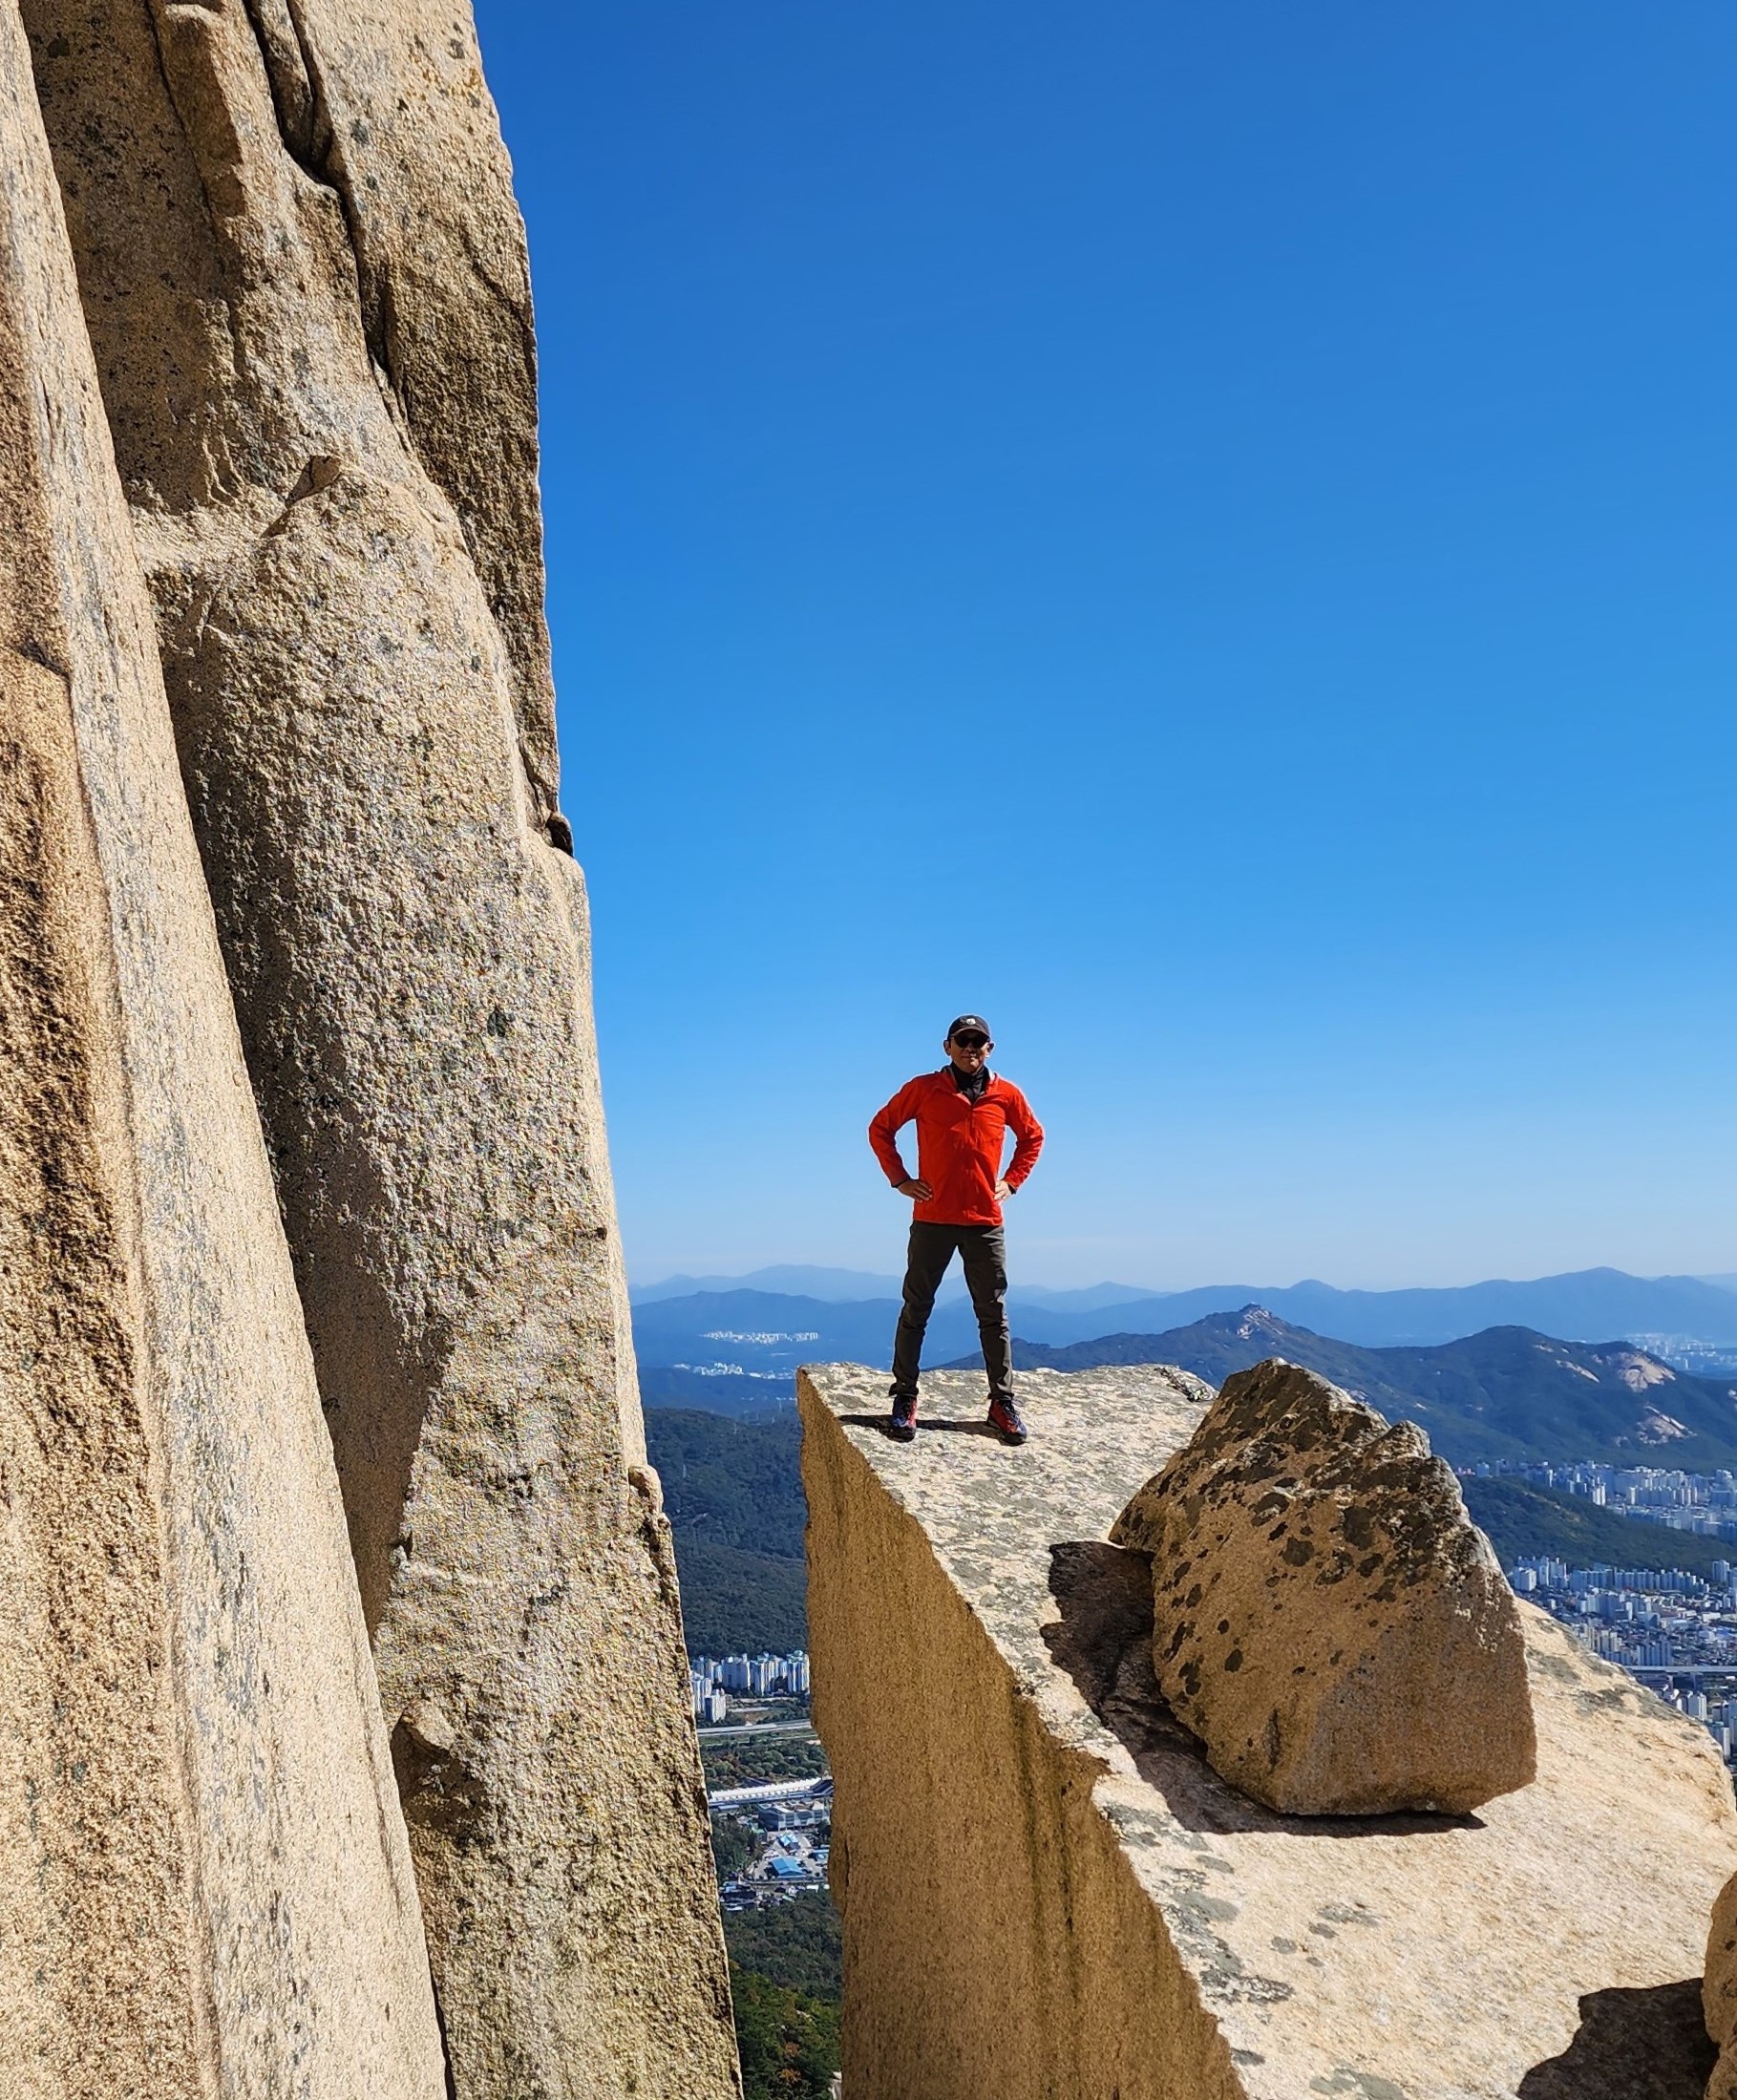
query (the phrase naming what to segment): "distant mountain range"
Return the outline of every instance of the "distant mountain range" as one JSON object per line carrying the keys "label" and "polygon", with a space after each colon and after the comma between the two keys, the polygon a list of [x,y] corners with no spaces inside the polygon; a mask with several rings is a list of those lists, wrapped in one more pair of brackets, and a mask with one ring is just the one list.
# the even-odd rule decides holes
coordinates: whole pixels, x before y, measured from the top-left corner
{"label": "distant mountain range", "polygon": [[[1120,1364],[1175,1363],[1218,1386],[1232,1373],[1274,1355],[1314,1369],[1393,1419],[1411,1419],[1427,1431],[1435,1450],[1457,1465],[1502,1459],[1557,1462],[1581,1458],[1706,1471],[1737,1466],[1737,1385],[1688,1375],[1623,1341],[1591,1344],[1562,1341],[1519,1326],[1504,1326],[1434,1347],[1367,1348],[1298,1327],[1253,1305],[1160,1333],[1109,1335],[1060,1347],[1015,1340],[1015,1366],[1072,1370]],[[978,1360],[962,1354],[960,1368]]]}
{"label": "distant mountain range", "polygon": [[[788,1382],[799,1363],[836,1359],[888,1365],[898,1305],[895,1301],[831,1302],[800,1296],[736,1289],[638,1304],[633,1308],[634,1346],[642,1366],[654,1369],[675,1368],[710,1380],[730,1368],[737,1374],[776,1372]],[[957,1353],[975,1331],[967,1311],[941,1305],[934,1316],[933,1329],[945,1353]]]}
{"label": "distant mountain range", "polygon": [[900,1286],[898,1277],[825,1266],[779,1264],[734,1276],[675,1275],[652,1283],[631,1285],[630,1298],[636,1306],[671,1299],[748,1290],[839,1303],[897,1296]]}
{"label": "distant mountain range", "polygon": [[[887,1368],[900,1306],[897,1298],[843,1302],[750,1290],[731,1290],[637,1303],[633,1308],[634,1344],[646,1386],[674,1376],[681,1384],[666,1389],[671,1402],[737,1411],[724,1396],[733,1388],[747,1397],[746,1380],[775,1372],[781,1385],[767,1383],[765,1407],[789,1399],[795,1368],[806,1361],[849,1361]],[[1114,1306],[1112,1315],[1055,1314],[1022,1301],[1016,1310],[1020,1330],[1047,1343],[1066,1343],[1125,1324],[1126,1305]],[[958,1354],[976,1341],[976,1324],[967,1300],[958,1297],[937,1305],[926,1338],[925,1360],[932,1365]]]}
{"label": "distant mountain range", "polygon": [[[901,1277],[816,1265],[780,1264],[735,1276],[673,1276],[649,1284],[635,1284],[629,1293],[635,1305],[703,1293],[716,1293],[744,1289],[806,1297],[832,1304],[900,1297]],[[1028,1285],[1021,1286],[1022,1300],[1048,1307],[1086,1311],[1150,1299],[1153,1294],[1136,1286],[1106,1283],[1083,1288],[1057,1290]],[[963,1294],[964,1282],[956,1269],[943,1287],[943,1296]]]}
{"label": "distant mountain range", "polygon": [[[1689,1375],[1628,1342],[1564,1340],[1512,1322],[1437,1345],[1377,1347],[1329,1337],[1248,1303],[1154,1331],[1056,1335],[1071,1322],[1093,1326],[1091,1310],[1058,1310],[1024,1304],[1018,1323],[1049,1326],[1049,1336],[1016,1340],[1017,1364],[1073,1369],[1123,1363],[1177,1363],[1213,1384],[1271,1355],[1307,1365],[1393,1418],[1416,1420],[1451,1462],[1604,1460],[1709,1470],[1737,1465],[1737,1382]],[[649,1453],[661,1475],[675,1538],[690,1652],[789,1647],[805,1641],[798,1426],[789,1407],[795,1365],[829,1358],[886,1364],[897,1304],[731,1288],[639,1302],[634,1310]],[[1508,1562],[1521,1554],[1556,1552],[1578,1566],[1607,1560],[1704,1569],[1722,1547],[1499,1478],[1466,1482],[1467,1503]],[[937,1307],[928,1358],[977,1366],[975,1327],[966,1304]],[[1533,1290],[1589,1283],[1572,1278],[1488,1289]]]}
{"label": "distant mountain range", "polygon": [[[1612,1336],[1675,1337],[1737,1349],[1737,1292],[1719,1280],[1684,1276],[1644,1279],[1604,1268],[1522,1282],[1493,1281],[1457,1288],[1348,1292],[1314,1280],[1281,1287],[1230,1284],[1173,1293],[1138,1292],[1110,1283],[1078,1292],[1014,1286],[1007,1299],[1017,1330],[1029,1341],[1059,1347],[1111,1332],[1162,1332],[1254,1303],[1301,1328],[1373,1347],[1436,1345],[1495,1326],[1517,1326],[1573,1340],[1600,1342]],[[816,1331],[812,1354],[840,1354],[882,1365],[890,1360],[891,1326],[897,1315],[898,1279],[859,1272],[788,1265],[743,1278],[673,1279],[634,1292],[635,1328],[642,1361],[655,1365],[693,1359],[707,1329]],[[933,1357],[958,1353],[951,1337],[974,1328],[956,1282],[936,1308]],[[742,1359],[742,1368],[786,1368],[784,1362]]]}
{"label": "distant mountain range", "polygon": [[[1096,1302],[1115,1284],[1078,1294],[1012,1290],[1008,1302],[1015,1333],[1026,1346],[1059,1349],[1114,1335],[1175,1334],[1255,1303],[1293,1331],[1312,1334],[1322,1346],[1369,1349],[1438,1346],[1498,1326],[1602,1345],[1617,1337],[1667,1338],[1663,1351],[1717,1385],[1722,1366],[1695,1360],[1689,1343],[1737,1347],[1737,1294],[1695,1278],[1637,1279],[1610,1269],[1518,1283],[1493,1283],[1454,1290],[1376,1293],[1341,1292],[1315,1283],[1266,1295],[1229,1287]],[[814,1294],[736,1287],[638,1298],[632,1314],[646,1405],[703,1409],[750,1418],[792,1406],[794,1368],[804,1361],[846,1360],[887,1368],[899,1308],[895,1284],[857,1272],[792,1268],[763,1272],[769,1279],[816,1282]],[[932,1365],[963,1358],[976,1347],[975,1322],[966,1300],[957,1294],[939,1303],[929,1327],[924,1360]],[[823,1294],[884,1282],[887,1296],[861,1298]]]}

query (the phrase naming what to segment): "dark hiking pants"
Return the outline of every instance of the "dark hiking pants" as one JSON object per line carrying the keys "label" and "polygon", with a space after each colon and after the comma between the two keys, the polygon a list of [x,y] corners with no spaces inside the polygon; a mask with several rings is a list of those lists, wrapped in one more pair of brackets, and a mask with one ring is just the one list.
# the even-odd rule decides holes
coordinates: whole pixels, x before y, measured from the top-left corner
{"label": "dark hiking pants", "polygon": [[917,1394],[922,1341],[937,1292],[955,1251],[959,1251],[977,1321],[991,1397],[1012,1397],[1012,1360],[1005,1300],[1006,1278],[1004,1229],[992,1226],[912,1222],[902,1308],[896,1330],[892,1392],[894,1396]]}

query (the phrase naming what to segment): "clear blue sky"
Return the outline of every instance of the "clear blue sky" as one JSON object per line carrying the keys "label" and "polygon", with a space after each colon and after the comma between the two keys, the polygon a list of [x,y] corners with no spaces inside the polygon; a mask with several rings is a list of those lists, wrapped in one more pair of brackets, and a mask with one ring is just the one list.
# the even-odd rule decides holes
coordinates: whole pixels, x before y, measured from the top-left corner
{"label": "clear blue sky", "polygon": [[544,486],[567,806],[592,886],[605,1086],[628,1260],[636,1277],[793,1260],[896,1267],[903,1222],[862,1141],[867,1114],[938,1050],[951,1013],[980,1008],[1050,1133],[1050,1152],[1012,1213],[1014,1270],[1033,1282],[1422,1283],[1612,1263],[1641,1272],[1736,1270],[1732,788],[1737,741],[1737,12],[1712,0],[1177,5],[799,0],[482,0],[479,23],[529,223],[543,363]]}

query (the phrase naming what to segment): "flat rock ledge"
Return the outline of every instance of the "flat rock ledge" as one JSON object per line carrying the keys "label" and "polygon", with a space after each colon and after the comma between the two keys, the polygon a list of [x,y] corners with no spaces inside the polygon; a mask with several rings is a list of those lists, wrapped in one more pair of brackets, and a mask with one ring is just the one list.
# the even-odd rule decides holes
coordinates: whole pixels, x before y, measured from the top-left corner
{"label": "flat rock ledge", "polygon": [[1468,1517],[1456,1478],[1414,1424],[1387,1420],[1311,1370],[1274,1358],[1227,1379],[1192,1438],[1137,1492],[1111,1528],[1112,1542],[1152,1555],[1155,1681],[1174,1714],[1200,1737],[1215,1771],[1268,1807],[1286,1814],[1467,1813],[1534,1779],[1536,1747],[1516,1601],[1487,1541]]}
{"label": "flat rock ledge", "polygon": [[1146,1557],[1106,1542],[1116,1513],[1201,1421],[1207,1388],[1158,1367],[1024,1375],[1020,1396],[1033,1440],[1014,1451],[984,1432],[980,1377],[926,1375],[919,1436],[906,1447],[884,1436],[885,1373],[831,1365],[800,1373],[816,1715],[835,1773],[833,1877],[845,1922],[843,2089],[857,2100],[1700,2100],[1716,2056],[1703,2023],[1700,1981],[1712,1904],[1737,1864],[1731,1785],[1707,1737],[1526,1604],[1519,1606],[1538,1743],[1536,1780],[1468,1814],[1301,1818],[1267,1811],[1221,1780],[1158,1696],[1152,1663],[1152,1586]]}

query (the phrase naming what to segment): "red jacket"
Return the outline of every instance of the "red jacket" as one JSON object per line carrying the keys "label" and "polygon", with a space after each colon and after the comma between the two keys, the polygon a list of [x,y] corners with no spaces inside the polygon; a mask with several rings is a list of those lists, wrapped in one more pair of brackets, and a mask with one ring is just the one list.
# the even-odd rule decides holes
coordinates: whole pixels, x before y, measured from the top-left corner
{"label": "red jacket", "polygon": [[1045,1135],[1018,1087],[993,1073],[975,1103],[956,1087],[951,1066],[911,1079],[870,1121],[869,1141],[893,1185],[910,1178],[898,1148],[897,1133],[914,1118],[918,1132],[918,1177],[930,1183],[931,1197],[914,1206],[915,1220],[956,1225],[1000,1225],[1003,1212],[994,1196],[1007,1131],[1014,1133],[1017,1148],[1005,1175],[1011,1190],[1020,1187],[1037,1161]]}

